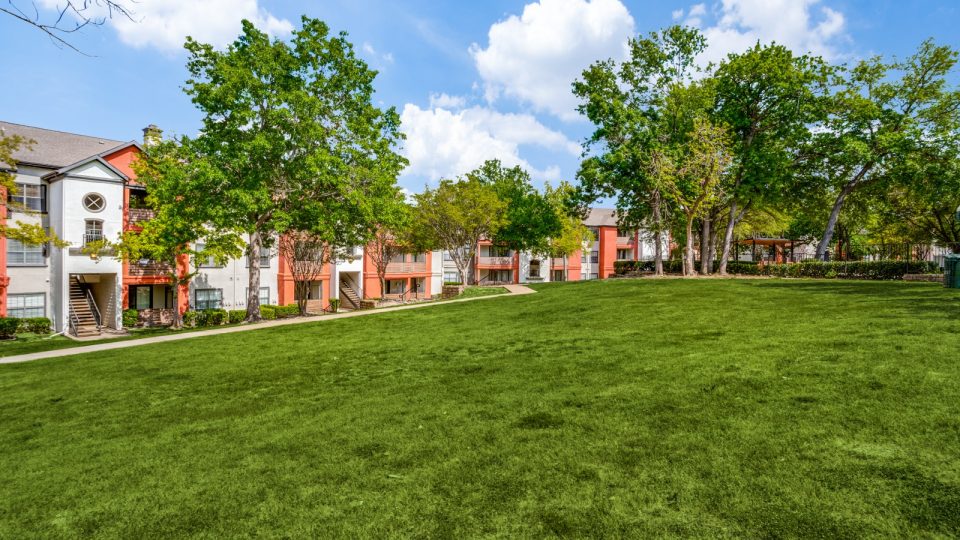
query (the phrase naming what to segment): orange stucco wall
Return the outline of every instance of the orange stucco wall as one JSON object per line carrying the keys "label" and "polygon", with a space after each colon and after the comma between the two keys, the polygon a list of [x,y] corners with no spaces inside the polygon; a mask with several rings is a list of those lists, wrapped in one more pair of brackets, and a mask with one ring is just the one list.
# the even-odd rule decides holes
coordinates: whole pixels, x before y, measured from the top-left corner
{"label": "orange stucco wall", "polygon": [[[406,290],[410,291],[413,287],[413,279],[418,278],[424,278],[424,293],[417,296],[420,298],[431,298],[431,284],[432,252],[425,253],[425,272],[413,272],[393,273],[388,271],[385,277],[388,280],[403,280],[407,281]],[[369,249],[365,249],[363,260],[363,294],[364,298],[372,299],[381,298],[382,294],[379,278],[375,265],[371,257],[368,256]],[[409,261],[411,256],[410,254],[405,254],[406,260]]]}
{"label": "orange stucco wall", "polygon": [[599,237],[599,265],[598,278],[605,279],[614,273],[614,263],[616,259],[617,241],[617,227],[600,227],[598,235]]}
{"label": "orange stucco wall", "polygon": [[132,167],[132,163],[139,157],[140,151],[136,146],[130,145],[104,157],[103,159],[122,172],[130,179],[135,181],[137,177]]}
{"label": "orange stucco wall", "polygon": [[[296,283],[286,257],[280,256],[278,266],[277,304],[282,306],[296,303],[296,294],[295,287]],[[329,264],[325,264],[317,281],[321,282],[320,290],[323,310],[329,307],[331,281],[330,276],[331,272]]]}

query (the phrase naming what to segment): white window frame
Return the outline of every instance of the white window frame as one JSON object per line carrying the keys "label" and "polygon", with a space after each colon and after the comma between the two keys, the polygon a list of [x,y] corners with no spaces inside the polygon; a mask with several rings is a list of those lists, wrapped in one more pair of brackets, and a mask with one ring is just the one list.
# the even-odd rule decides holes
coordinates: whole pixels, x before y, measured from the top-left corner
{"label": "white window frame", "polygon": [[[47,266],[45,250],[43,244],[33,245],[28,245],[14,239],[7,239],[7,266],[24,267],[42,267]],[[39,253],[39,257],[28,261],[28,255],[36,256]],[[20,260],[15,260],[18,255]]]}
{"label": "white window frame", "polygon": [[[42,184],[16,183],[17,189],[17,194],[8,194],[8,201],[19,203],[25,208],[30,211],[46,213],[46,186]],[[39,196],[26,196],[26,188],[36,188],[39,192]],[[36,208],[28,201],[35,201]],[[21,209],[15,208],[10,209],[14,211],[18,211]]]}
{"label": "white window frame", "polygon": [[[46,294],[42,292],[36,293],[26,293],[8,294],[7,299],[7,316],[12,318],[14,317],[19,318],[46,317]],[[40,299],[40,305],[26,305],[26,300],[31,297],[35,300]],[[39,314],[31,313],[32,314],[20,313],[29,310],[35,310],[39,308]],[[23,300],[22,305],[17,306],[13,305],[15,300]]]}
{"label": "white window frame", "polygon": [[[222,309],[223,303],[223,290],[219,288],[205,288],[201,289],[195,289],[194,294],[194,307],[196,310],[211,309]],[[215,291],[219,296],[216,306],[212,306],[206,305],[212,301],[206,298],[203,301],[204,303],[204,307],[200,307],[200,292],[206,293],[205,294],[212,291]]]}
{"label": "white window frame", "polygon": [[[259,292],[259,297],[260,305],[270,305],[270,287],[260,287]],[[245,293],[244,300],[249,296],[249,286],[245,289]]]}

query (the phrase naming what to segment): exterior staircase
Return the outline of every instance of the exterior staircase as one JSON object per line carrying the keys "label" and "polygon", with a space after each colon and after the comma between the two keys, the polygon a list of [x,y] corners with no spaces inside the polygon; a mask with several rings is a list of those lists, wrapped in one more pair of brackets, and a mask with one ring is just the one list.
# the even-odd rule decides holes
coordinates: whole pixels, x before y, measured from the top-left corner
{"label": "exterior staircase", "polygon": [[361,300],[356,288],[356,286],[352,278],[343,273],[340,277],[339,286],[339,290],[340,296],[346,299],[349,306],[342,306],[351,309],[359,309],[361,305]]}
{"label": "exterior staircase", "polygon": [[93,337],[101,335],[99,320],[99,313],[91,294],[76,277],[71,277],[70,284],[70,302],[69,306],[70,324],[72,332],[76,337]]}

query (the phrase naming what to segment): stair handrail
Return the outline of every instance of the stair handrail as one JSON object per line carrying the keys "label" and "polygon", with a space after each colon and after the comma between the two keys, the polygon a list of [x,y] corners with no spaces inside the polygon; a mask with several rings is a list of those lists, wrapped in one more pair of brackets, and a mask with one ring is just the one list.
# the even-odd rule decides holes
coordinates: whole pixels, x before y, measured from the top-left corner
{"label": "stair handrail", "polygon": [[78,336],[79,318],[76,313],[71,304],[69,308],[69,312],[68,323],[71,330],[74,336]]}
{"label": "stair handrail", "polygon": [[101,316],[100,312],[92,295],[90,289],[85,289],[86,296],[88,305],[91,309],[94,315],[98,330],[102,327],[102,323]]}
{"label": "stair handrail", "polygon": [[[359,295],[353,286],[353,282],[351,277],[345,273],[340,276],[340,284],[339,282],[340,289],[345,289],[353,293],[353,295],[359,298]],[[343,294],[349,301],[353,306],[355,310],[360,307],[350,296],[349,294]]]}

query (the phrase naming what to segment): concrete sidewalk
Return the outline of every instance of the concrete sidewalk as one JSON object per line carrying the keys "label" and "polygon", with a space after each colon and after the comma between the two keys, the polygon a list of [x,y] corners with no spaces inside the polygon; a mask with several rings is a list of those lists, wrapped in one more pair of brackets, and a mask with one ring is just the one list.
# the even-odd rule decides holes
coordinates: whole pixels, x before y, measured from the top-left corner
{"label": "concrete sidewalk", "polygon": [[75,347],[4,357],[0,358],[0,364],[6,364],[120,349],[144,345],[256,330],[299,324],[318,323],[339,319],[373,315],[397,311],[446,305],[455,303],[494,299],[535,293],[536,291],[523,285],[504,285],[509,293],[458,299],[411,304],[368,310],[347,312],[316,317],[309,317],[268,321],[252,324],[153,337]]}

